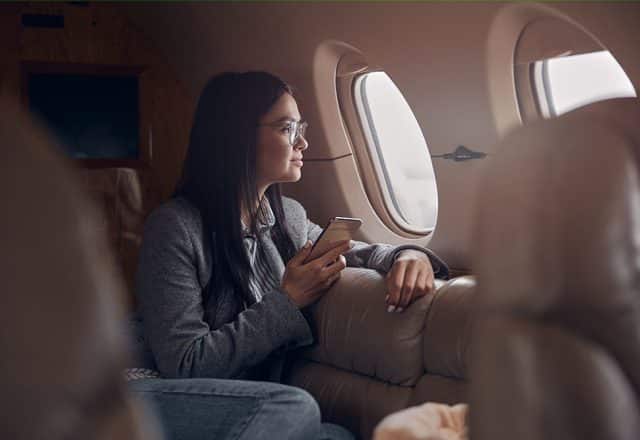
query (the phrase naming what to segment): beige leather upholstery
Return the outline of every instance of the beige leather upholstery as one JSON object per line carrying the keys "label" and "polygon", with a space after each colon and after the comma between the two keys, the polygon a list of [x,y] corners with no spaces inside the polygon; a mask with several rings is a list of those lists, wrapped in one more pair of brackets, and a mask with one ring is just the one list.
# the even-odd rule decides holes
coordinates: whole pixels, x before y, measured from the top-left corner
{"label": "beige leather upholstery", "polygon": [[445,283],[439,282],[436,294],[418,300],[402,313],[387,313],[384,301],[386,288],[383,275],[368,269],[346,269],[338,282],[312,309],[312,320],[316,335],[317,344],[301,352],[288,379],[290,383],[308,389],[319,402],[325,419],[345,425],[363,438],[370,438],[374,426],[386,415],[405,407],[428,401],[458,403],[466,400],[466,369],[467,343],[469,336],[468,305],[475,287],[474,279],[468,277],[459,278]]}
{"label": "beige leather upholstery", "polygon": [[0,277],[3,281],[0,310],[0,391],[0,439],[155,439],[157,434],[139,421],[144,418],[138,405],[129,398],[121,374],[126,362],[120,323],[122,312],[114,300],[124,288],[118,273],[114,271],[113,259],[102,235],[95,233],[96,214],[88,206],[68,165],[55,155],[46,135],[15,107],[6,103],[0,103],[0,133],[2,157],[0,164],[0,189],[4,212],[0,217]]}
{"label": "beige leather upholstery", "polygon": [[640,245],[640,188],[638,127],[640,123],[640,108],[634,99],[598,104],[553,120],[533,124],[508,135],[494,156],[483,187],[476,236],[475,270],[479,287],[471,369],[471,431],[473,440],[596,439],[640,439]]}
{"label": "beige leather upholstery", "polygon": [[430,373],[446,377],[467,378],[468,354],[470,331],[470,322],[472,295],[475,288],[475,278],[466,276],[452,279],[438,289],[427,317],[426,326],[427,331],[424,335],[424,369]]}

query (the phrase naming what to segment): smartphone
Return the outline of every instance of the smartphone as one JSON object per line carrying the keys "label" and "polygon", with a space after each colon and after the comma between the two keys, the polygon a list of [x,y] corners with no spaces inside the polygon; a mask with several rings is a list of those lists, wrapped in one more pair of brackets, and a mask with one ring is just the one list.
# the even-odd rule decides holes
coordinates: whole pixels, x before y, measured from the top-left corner
{"label": "smartphone", "polygon": [[329,250],[336,246],[337,243],[342,241],[351,240],[355,232],[362,225],[362,220],[358,218],[338,217],[334,217],[329,220],[329,222],[315,242],[309,255],[305,260],[304,263],[306,263],[321,256]]}

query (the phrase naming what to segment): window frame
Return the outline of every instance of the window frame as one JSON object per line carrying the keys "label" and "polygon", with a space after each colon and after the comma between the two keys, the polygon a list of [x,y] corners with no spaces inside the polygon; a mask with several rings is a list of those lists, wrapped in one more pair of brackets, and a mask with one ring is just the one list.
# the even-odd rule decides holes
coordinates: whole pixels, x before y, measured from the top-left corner
{"label": "window frame", "polygon": [[[367,197],[372,206],[374,211],[388,228],[398,235],[409,238],[422,238],[431,236],[437,225],[439,200],[436,200],[436,224],[431,228],[420,228],[405,221],[388,187],[386,173],[377,152],[374,151],[377,147],[371,136],[369,128],[364,126],[363,122],[366,115],[361,114],[362,103],[358,104],[359,97],[356,89],[358,81],[367,74],[377,72],[388,74],[384,69],[369,66],[361,53],[351,53],[341,57],[336,70],[336,89],[340,114],[348,135],[350,144]],[[436,181],[436,197],[438,196],[437,185]]]}

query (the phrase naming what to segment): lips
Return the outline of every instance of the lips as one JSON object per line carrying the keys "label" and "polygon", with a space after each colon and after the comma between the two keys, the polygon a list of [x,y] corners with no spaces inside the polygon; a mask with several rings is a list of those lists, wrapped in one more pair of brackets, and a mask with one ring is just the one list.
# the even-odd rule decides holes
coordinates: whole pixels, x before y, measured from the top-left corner
{"label": "lips", "polygon": [[303,162],[302,158],[297,158],[299,159],[292,159],[291,162],[295,165],[302,167],[303,166]]}

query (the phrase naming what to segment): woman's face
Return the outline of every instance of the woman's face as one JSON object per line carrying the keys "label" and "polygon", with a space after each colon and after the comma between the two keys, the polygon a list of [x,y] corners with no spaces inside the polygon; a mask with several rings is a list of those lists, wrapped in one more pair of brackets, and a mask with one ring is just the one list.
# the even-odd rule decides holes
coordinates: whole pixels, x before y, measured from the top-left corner
{"label": "woman's face", "polygon": [[273,183],[296,182],[301,178],[303,152],[308,146],[307,140],[300,136],[294,146],[290,145],[289,138],[292,122],[299,122],[301,118],[296,101],[290,94],[284,93],[260,120],[256,150],[256,181],[259,189],[264,189]]}

